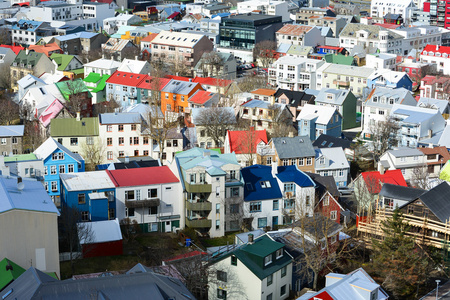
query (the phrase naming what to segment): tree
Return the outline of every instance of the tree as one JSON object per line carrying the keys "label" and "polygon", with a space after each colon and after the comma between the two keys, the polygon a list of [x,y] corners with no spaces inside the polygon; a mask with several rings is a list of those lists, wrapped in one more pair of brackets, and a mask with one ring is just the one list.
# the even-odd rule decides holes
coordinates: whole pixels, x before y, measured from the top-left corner
{"label": "tree", "polygon": [[141,135],[148,138],[152,140],[153,144],[157,144],[159,147],[159,151],[158,158],[161,160],[166,159],[163,157],[164,149],[166,144],[166,140],[171,136],[173,131],[177,129],[182,122],[182,118],[174,114],[168,112],[165,116],[162,113],[159,108],[159,106],[151,105],[148,109],[145,115],[141,120]]}
{"label": "tree", "polygon": [[0,88],[6,89],[10,89],[11,87],[11,74],[9,68],[9,66],[4,66],[0,68]]}
{"label": "tree", "polygon": [[15,103],[13,102],[12,98],[12,94],[9,93],[5,91],[3,91],[0,95],[0,124],[5,125],[11,125],[15,120],[19,119],[19,106]]}
{"label": "tree", "polygon": [[203,131],[204,131],[204,135],[212,139],[217,147],[221,147],[224,143],[224,141],[227,129],[236,124],[236,118],[234,114],[234,111],[227,108],[217,107],[203,108],[196,118],[195,122],[197,126],[201,126]]}
{"label": "tree", "polygon": [[272,120],[271,124],[272,128],[268,130],[270,138],[279,137],[285,137],[290,135],[294,136],[298,134],[292,124],[292,119],[293,117],[291,112],[285,106],[281,105],[270,105],[268,108],[268,114]]}
{"label": "tree", "polygon": [[427,190],[431,188],[429,174],[427,168],[427,164],[425,163],[421,165],[414,168],[413,167],[411,179],[410,181],[412,186],[423,189]]}
{"label": "tree", "polygon": [[106,150],[104,143],[102,143],[101,139],[96,139],[92,137],[82,144],[80,148],[81,155],[85,161],[85,171],[95,171],[95,167],[103,162],[105,158]]}
{"label": "tree", "polygon": [[0,44],[5,45],[12,45],[12,39],[11,30],[6,27],[7,26],[2,26],[0,29]]}
{"label": "tree", "polygon": [[397,133],[400,127],[396,119],[392,116],[388,116],[384,121],[375,122],[369,125],[369,132],[371,136],[372,145],[373,151],[372,150],[374,162],[378,162],[381,155],[385,153],[385,152],[398,144],[398,140]]}
{"label": "tree", "polygon": [[40,127],[39,121],[38,120],[34,120],[32,121],[24,121],[24,125],[25,125],[24,129],[23,148],[25,152],[32,152],[38,148],[44,141],[45,137],[42,133]]}
{"label": "tree", "polygon": [[277,44],[275,41],[267,40],[260,42],[256,44],[253,50],[253,52],[254,60],[257,61],[259,66],[263,68],[267,68],[276,60],[276,56]]}
{"label": "tree", "polygon": [[88,52],[84,51],[79,56],[82,62],[84,63],[88,63],[99,59],[102,58],[102,49],[100,48],[96,49],[92,49],[89,51]]}
{"label": "tree", "polygon": [[65,105],[68,109],[70,113],[74,114],[84,112],[81,116],[89,116],[91,112],[88,110],[88,106],[90,106],[90,100],[88,96],[89,92],[82,79],[75,79],[69,81],[63,82],[61,89],[63,94],[67,101]]}
{"label": "tree", "polygon": [[239,81],[238,86],[242,93],[243,92],[250,92],[260,88],[266,88],[267,86],[267,79],[264,77],[259,76],[255,75],[250,75],[252,76],[246,76],[241,80]]}
{"label": "tree", "polygon": [[405,221],[399,209],[395,209],[391,218],[381,222],[381,229],[383,233],[383,239],[380,241],[374,238],[373,241],[373,256],[371,266],[375,275],[382,282],[382,286],[393,294],[397,298],[403,299],[413,294],[417,291],[419,286],[425,283],[428,277],[432,275],[436,270],[436,263],[425,246],[421,246],[417,244],[412,237],[407,234],[410,229],[410,225]]}
{"label": "tree", "polygon": [[219,78],[221,74],[220,75],[221,67],[222,69],[224,63],[223,58],[219,53],[215,51],[210,51],[212,52],[204,53],[200,61],[200,69],[201,67],[203,73],[203,77],[214,77]]}
{"label": "tree", "polygon": [[89,223],[79,223],[81,220],[81,212],[77,208],[68,206],[69,205],[63,205],[61,209],[61,216],[60,214],[58,225],[60,241],[60,249],[68,251],[69,253],[70,262],[72,274],[73,276],[75,273],[75,266],[76,260],[81,256],[77,255],[80,249],[80,242],[81,240],[88,244],[92,242],[94,238],[94,234]]}

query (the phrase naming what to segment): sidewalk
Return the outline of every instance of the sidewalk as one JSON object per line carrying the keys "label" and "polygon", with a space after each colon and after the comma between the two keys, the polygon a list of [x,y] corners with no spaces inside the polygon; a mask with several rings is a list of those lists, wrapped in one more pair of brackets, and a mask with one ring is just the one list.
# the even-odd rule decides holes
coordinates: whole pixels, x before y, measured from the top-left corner
{"label": "sidewalk", "polygon": [[[445,300],[450,300],[450,280],[445,283],[445,284],[441,286],[442,285],[439,286],[438,295],[438,299]],[[420,299],[421,300],[436,300],[436,289],[434,289],[434,290],[430,292],[425,296]]]}

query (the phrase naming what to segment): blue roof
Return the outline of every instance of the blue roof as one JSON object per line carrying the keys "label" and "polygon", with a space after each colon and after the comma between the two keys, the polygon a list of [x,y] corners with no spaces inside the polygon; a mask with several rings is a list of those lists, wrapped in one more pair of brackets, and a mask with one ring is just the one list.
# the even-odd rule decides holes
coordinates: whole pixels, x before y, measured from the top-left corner
{"label": "blue roof", "polygon": [[38,181],[24,180],[24,188],[20,192],[17,187],[17,178],[5,178],[0,176],[0,213],[15,209],[46,212],[60,214],[44,187],[42,183]]}
{"label": "blue roof", "polygon": [[271,104],[268,102],[261,100],[252,99],[241,105],[242,107],[255,108],[264,108],[268,109]]}
{"label": "blue roof", "polygon": [[284,43],[280,44],[277,50],[276,51],[276,52],[281,53],[288,53],[286,52],[290,49],[291,45],[292,44],[287,44]]}
{"label": "blue roof", "polygon": [[231,15],[231,13],[227,12],[225,13],[219,13],[211,16],[211,19],[213,19],[218,16],[222,18],[227,17]]}
{"label": "blue roof", "polygon": [[276,175],[280,181],[284,183],[287,182],[293,182],[297,184],[298,186],[303,187],[314,187],[315,185],[314,181],[307,175],[302,171],[297,169],[296,166],[292,165],[293,166],[279,166],[277,175]]}
{"label": "blue roof", "polygon": [[421,123],[429,119],[435,115],[430,113],[414,111],[406,109],[398,109],[393,112],[395,114],[400,114],[409,116],[402,120],[402,122],[410,123],[414,123],[416,124]]}
{"label": "blue roof", "polygon": [[4,126],[0,126],[0,137],[21,136],[25,135],[24,134],[24,125],[6,125]]}
{"label": "blue roof", "polygon": [[140,113],[136,112],[130,112],[126,113],[110,113],[100,114],[99,117],[99,123],[103,125],[108,124],[134,124],[141,123],[142,118]]}
{"label": "blue roof", "polygon": [[[16,24],[12,26],[12,29],[20,30],[24,30],[25,29],[23,26],[27,25],[27,29],[25,30],[32,32],[36,31],[44,22],[36,21],[21,19]],[[21,27],[22,25],[22,29]]]}
{"label": "blue roof", "polygon": [[80,38],[91,38],[99,34],[100,33],[96,33],[83,31],[84,32],[79,32],[71,34],[55,37],[60,41],[65,41]]}
{"label": "blue roof", "polygon": [[[277,181],[272,174],[272,166],[254,165],[249,167],[243,168],[241,171],[242,176],[245,183],[244,188],[244,200],[247,201],[263,200],[276,199],[282,198],[282,194]],[[267,181],[270,183],[270,187],[263,188],[260,182],[264,182]]]}

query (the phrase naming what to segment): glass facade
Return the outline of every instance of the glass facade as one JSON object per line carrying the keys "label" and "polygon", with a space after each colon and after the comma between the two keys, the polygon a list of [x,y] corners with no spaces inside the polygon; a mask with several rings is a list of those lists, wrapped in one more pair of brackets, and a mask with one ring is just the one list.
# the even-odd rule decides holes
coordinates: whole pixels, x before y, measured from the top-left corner
{"label": "glass facade", "polygon": [[223,47],[238,48],[250,50],[254,48],[256,39],[255,34],[255,29],[241,29],[225,28],[221,28],[220,31],[221,38],[220,42],[220,46]]}

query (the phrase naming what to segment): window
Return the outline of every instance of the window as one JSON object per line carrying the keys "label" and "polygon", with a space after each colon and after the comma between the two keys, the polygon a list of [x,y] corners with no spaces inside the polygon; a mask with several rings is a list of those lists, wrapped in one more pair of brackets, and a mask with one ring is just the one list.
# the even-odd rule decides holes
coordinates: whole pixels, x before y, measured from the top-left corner
{"label": "window", "polygon": [[261,201],[257,201],[255,202],[250,202],[250,213],[255,212],[260,212],[261,210]]}
{"label": "window", "polygon": [[230,204],[230,213],[235,214],[239,213],[239,204]]}
{"label": "window", "polygon": [[298,161],[298,165],[300,166],[304,166],[304,158],[299,158]]}
{"label": "window", "polygon": [[6,138],[2,138],[1,140],[1,144],[4,145],[6,145],[7,141],[7,139]]}
{"label": "window", "polygon": [[108,160],[112,160],[113,158],[113,152],[112,151],[108,151],[107,154],[107,158]]}
{"label": "window", "polygon": [[266,188],[271,188],[271,185],[269,181],[260,181],[260,184],[263,189]]}
{"label": "window", "polygon": [[57,167],[56,165],[52,165],[51,167],[50,165],[50,170],[51,170],[50,174],[52,175],[56,175],[57,173]]}
{"label": "window", "polygon": [[217,203],[216,206],[216,214],[220,214],[220,203]]}
{"label": "window", "polygon": [[149,206],[149,215],[156,215],[157,213],[157,208],[159,207],[155,206],[151,206],[150,208]]}
{"label": "window", "polygon": [[337,211],[331,211],[330,214],[330,219],[332,220],[336,220],[337,218]]}
{"label": "window", "polygon": [[273,300],[273,295],[271,292],[268,296],[267,294],[266,300]]}
{"label": "window", "polygon": [[17,137],[12,137],[12,144],[17,144],[18,142],[18,141]]}
{"label": "window", "polygon": [[409,205],[407,211],[408,214],[414,214],[414,207],[411,205]]}
{"label": "window", "polygon": [[272,262],[272,254],[269,255],[264,258],[264,266],[266,266]]}
{"label": "window", "polygon": [[86,137],[86,144],[89,145],[93,145],[94,143],[94,138],[92,137]]}
{"label": "window", "polygon": [[196,174],[190,174],[190,182],[191,184],[195,184],[196,182]]}
{"label": "window", "polygon": [[276,251],[276,259],[278,259],[282,257],[283,255],[283,248],[282,248]]}
{"label": "window", "polygon": [[280,296],[282,296],[286,294],[286,285],[283,285],[280,289]]}
{"label": "window", "polygon": [[279,200],[273,200],[273,210],[279,210]]}
{"label": "window", "polygon": [[107,132],[112,132],[112,125],[107,125]]}
{"label": "window", "polygon": [[266,161],[266,165],[271,165],[272,163],[272,157],[270,156],[268,157],[267,157]]}
{"label": "window", "polygon": [[258,228],[262,228],[267,226],[267,217],[262,217],[264,218],[258,218]]}
{"label": "window", "polygon": [[65,165],[60,165],[59,168],[59,172],[60,174],[64,174],[65,172]]}
{"label": "window", "polygon": [[124,125],[118,125],[118,130],[119,132],[123,132],[124,128]]}
{"label": "window", "polygon": [[311,205],[310,201],[310,197],[311,196],[307,195],[305,201],[305,203],[307,207]]}
{"label": "window", "polygon": [[148,198],[156,198],[158,197],[157,193],[157,189],[155,188],[153,189],[148,189]]}
{"label": "window", "polygon": [[133,137],[133,144],[135,145],[139,145],[139,137]]}
{"label": "window", "polygon": [[48,182],[44,182],[44,187],[47,192],[48,192]]}
{"label": "window", "polygon": [[234,187],[230,188],[230,193],[231,197],[239,197],[239,187]]}
{"label": "window", "polygon": [[57,185],[57,181],[52,181],[51,184],[51,188],[52,192],[57,192],[58,190]]}
{"label": "window", "polygon": [[107,139],[107,146],[112,146],[113,142],[112,144],[112,139],[113,138],[109,137]]}
{"label": "window", "polygon": [[220,228],[220,220],[216,220],[216,230],[219,230]]}
{"label": "window", "polygon": [[270,274],[267,278],[267,286],[270,286],[273,282],[273,274]]}
{"label": "window", "polygon": [[135,124],[131,124],[131,129],[132,131],[136,131],[137,125]]}
{"label": "window", "polygon": [[53,153],[52,156],[52,160],[58,160],[58,153]]}
{"label": "window", "polygon": [[227,282],[227,273],[223,271],[219,270],[217,270],[217,280],[225,282]]}
{"label": "window", "polygon": [[284,192],[291,192],[295,191],[295,187],[294,183],[285,183],[284,186]]}
{"label": "window", "polygon": [[123,146],[124,144],[124,137],[119,137],[118,140],[119,146]]}
{"label": "window", "polygon": [[89,212],[87,211],[82,211],[81,213],[81,217],[82,221],[87,222],[85,221],[89,221],[90,217],[89,219]]}
{"label": "window", "polygon": [[78,138],[70,138],[70,145],[73,146],[77,146],[78,144]]}
{"label": "window", "polygon": [[78,204],[83,204],[87,203],[85,201],[85,194],[78,194]]}
{"label": "window", "polygon": [[135,198],[135,191],[133,190],[127,190],[129,191],[125,191],[125,199],[128,200],[134,200]]}
{"label": "window", "polygon": [[287,266],[286,266],[282,268],[281,271],[281,277],[285,277],[287,273]]}
{"label": "window", "polygon": [[324,198],[323,205],[324,206],[328,206],[329,204],[329,196],[327,196]]}
{"label": "window", "polygon": [[306,162],[307,160],[306,165],[312,165],[312,159],[313,158],[309,157],[306,159]]}
{"label": "window", "polygon": [[220,299],[226,299],[227,291],[218,288],[217,291],[217,298]]}

